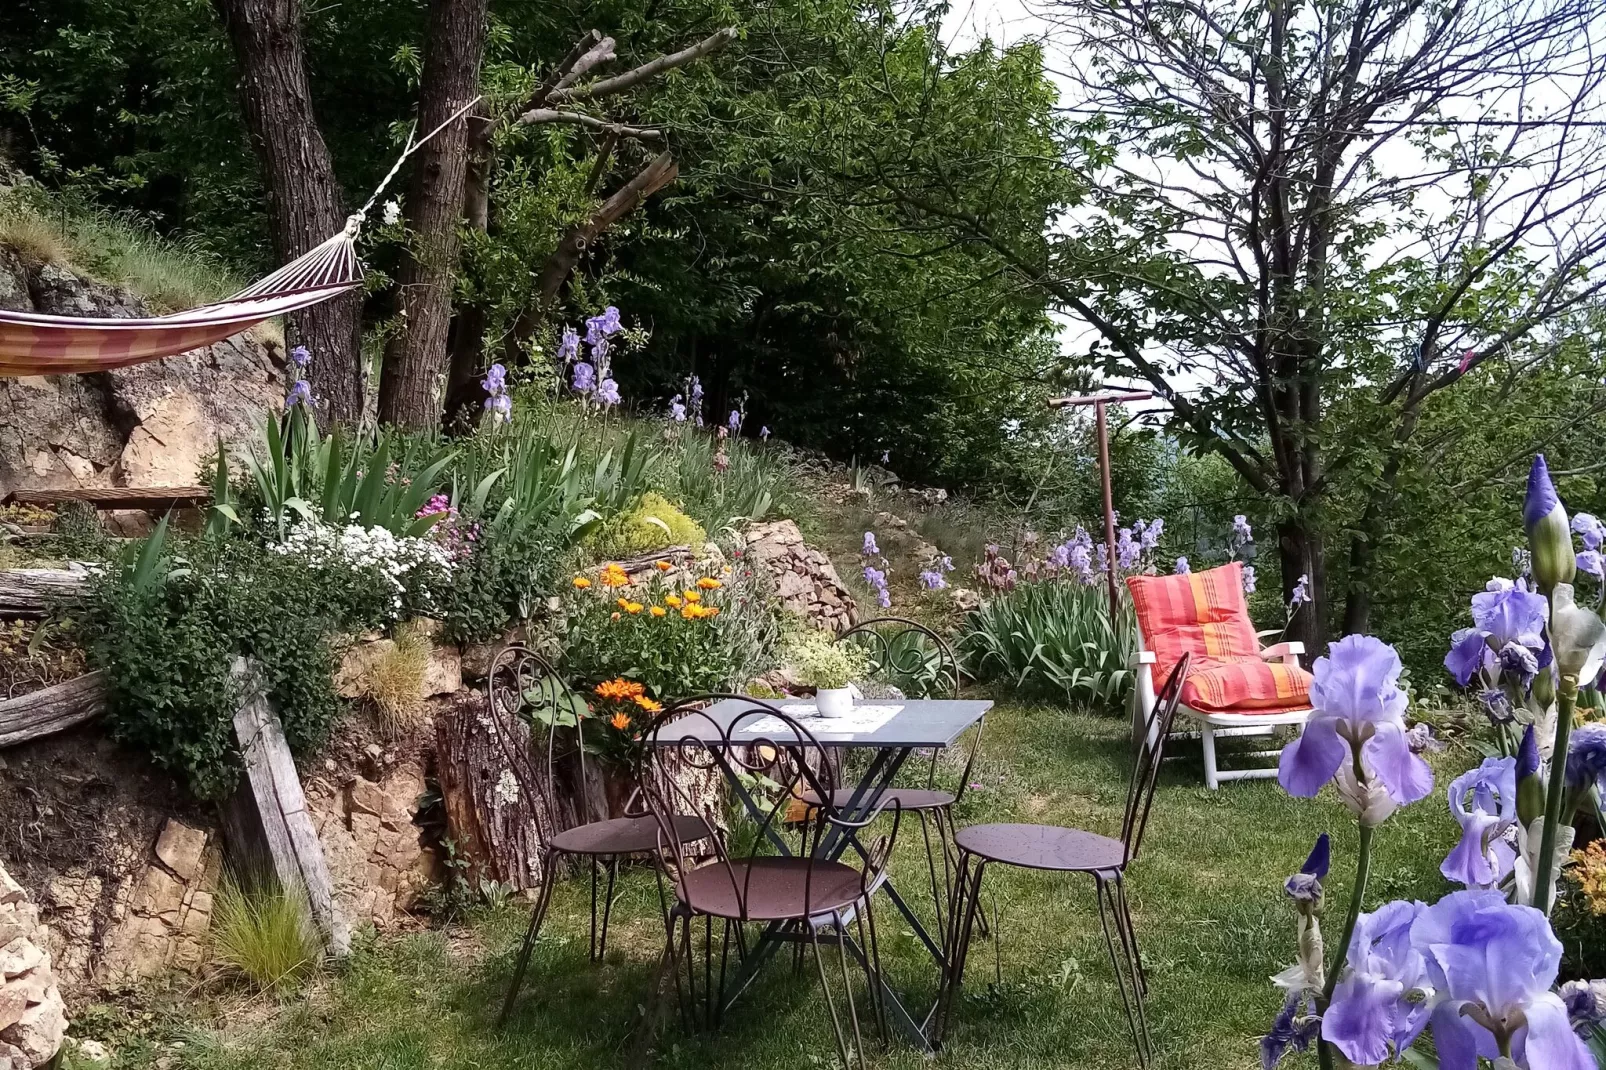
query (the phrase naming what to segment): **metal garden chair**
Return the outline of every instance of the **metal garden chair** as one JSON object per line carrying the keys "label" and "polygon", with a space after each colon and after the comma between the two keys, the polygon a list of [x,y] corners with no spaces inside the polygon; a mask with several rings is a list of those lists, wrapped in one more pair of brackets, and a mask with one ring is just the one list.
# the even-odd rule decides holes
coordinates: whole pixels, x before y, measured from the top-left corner
{"label": "metal garden chair", "polygon": [[[488,673],[489,722],[510,772],[524,798],[540,800],[537,814],[543,848],[540,863],[542,881],[497,1024],[499,1028],[509,1017],[550,904],[559,858],[567,857],[589,862],[591,891],[588,953],[593,963],[604,957],[620,859],[656,851],[663,835],[659,823],[642,807],[639,787],[632,794],[623,817],[591,820],[583,732],[587,704],[565,686],[547,662],[522,644],[511,644],[495,654]],[[556,788],[563,768],[572,759],[577,769],[574,823],[567,828]],[[709,828],[698,818],[677,814],[667,826],[680,841],[706,839]],[[531,731],[545,728],[544,770],[533,768],[529,734],[518,724],[529,711]],[[606,886],[599,897],[602,873],[606,872]]]}
{"label": "metal garden chair", "polygon": [[[927,626],[904,618],[890,617],[867,621],[843,633],[838,642],[859,644],[866,650],[875,676],[913,698],[959,699],[959,664],[950,644]],[[947,933],[944,909],[952,894],[954,809],[967,791],[985,727],[985,717],[976,724],[966,751],[963,768],[956,781],[939,782],[941,752],[933,750],[921,786],[894,786],[882,798],[896,801],[902,813],[913,813],[919,821],[926,854],[929,884],[936,913],[938,932]],[[839,788],[833,801],[839,808],[850,803],[853,788]],[[806,805],[815,806],[819,799],[811,791],[802,796]],[[934,826],[936,835],[935,848],[931,831]]]}
{"label": "metal garden chair", "polygon": [[[801,853],[791,855],[776,826],[790,802],[808,790],[832,799],[829,768],[816,738],[795,720],[763,701],[732,695],[707,695],[685,700],[665,712],[655,726],[654,769],[642,780],[646,801],[662,832],[659,857],[674,892],[667,952],[684,1014],[695,1019],[699,984],[694,938],[695,920],[704,922],[701,991],[705,1026],[716,1026],[730,998],[725,991],[732,944],[747,978],[759,963],[762,944],[750,952],[742,929],[753,922],[765,925],[764,941],[807,943],[812,951],[843,1066],[850,1066],[850,1049],[820,951],[821,942],[835,945],[859,1066],[865,1066],[863,1040],[847,967],[850,948],[862,967],[883,1042],[888,1028],[880,994],[879,946],[871,899],[886,872],[902,819],[896,800],[881,800],[863,820],[849,821],[831,803],[815,806]],[[826,855],[841,854],[841,837],[866,828],[887,809],[893,810],[892,829],[869,846],[860,870]],[[690,770],[718,770],[741,805],[739,814],[721,821],[712,798],[686,787]],[[711,856],[697,857],[676,833],[676,815],[695,811],[714,831]],[[721,725],[702,709],[720,699],[740,701],[747,707]],[[717,980],[714,967],[713,928],[722,922]],[[856,944],[849,941],[850,926],[859,933]]]}
{"label": "metal garden chair", "polygon": [[1157,777],[1191,657],[1184,653],[1157,695],[1149,729],[1138,742],[1119,839],[1067,827],[1025,824],[988,824],[960,828],[955,837],[959,858],[955,901],[949,912],[951,930],[948,944],[953,950],[938,1003],[934,1026],[934,1044],[941,1045],[962,981],[985,872],[990,863],[1049,871],[1091,874],[1094,880],[1102,930],[1140,1064],[1147,1066],[1153,1054],[1144,1007],[1147,984],[1124,886],[1126,870],[1138,855],[1153,800]]}

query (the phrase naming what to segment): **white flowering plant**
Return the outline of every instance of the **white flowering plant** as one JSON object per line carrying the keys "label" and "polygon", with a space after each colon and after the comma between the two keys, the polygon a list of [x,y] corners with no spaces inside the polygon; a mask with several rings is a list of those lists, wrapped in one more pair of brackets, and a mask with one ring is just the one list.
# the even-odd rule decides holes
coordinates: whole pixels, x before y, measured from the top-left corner
{"label": "white flowering plant", "polygon": [[390,623],[412,615],[433,614],[452,575],[455,560],[449,547],[431,536],[396,535],[384,527],[362,527],[354,518],[342,526],[311,517],[292,525],[283,540],[269,544],[269,552],[297,557],[330,582],[330,591],[344,593],[348,600],[348,616],[376,625]]}

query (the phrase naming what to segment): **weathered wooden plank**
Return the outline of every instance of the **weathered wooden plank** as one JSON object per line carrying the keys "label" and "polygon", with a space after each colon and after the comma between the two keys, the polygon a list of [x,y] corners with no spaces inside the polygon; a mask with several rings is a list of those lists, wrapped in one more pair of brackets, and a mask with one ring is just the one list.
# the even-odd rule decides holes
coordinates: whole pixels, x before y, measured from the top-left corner
{"label": "weathered wooden plank", "polygon": [[308,812],[302,786],[279,719],[261,687],[257,672],[245,658],[236,658],[231,671],[247,698],[234,716],[234,725],[247,773],[242,788],[255,808],[267,856],[282,887],[303,895],[332,955],[344,955],[349,949],[349,924],[334,909],[332,884],[324,853]]}
{"label": "weathered wooden plank", "polygon": [[98,670],[55,685],[0,702],[0,747],[9,747],[60,732],[92,720],[103,713],[106,705],[105,676],[103,671]]}
{"label": "weathered wooden plank", "polygon": [[24,568],[0,570],[0,617],[42,618],[48,615],[57,604],[83,593],[91,576],[87,569],[78,567],[66,569],[42,568]]}
{"label": "weathered wooden plank", "polygon": [[99,509],[135,509],[157,511],[208,503],[211,497],[210,488],[202,486],[174,486],[170,487],[130,487],[78,488],[51,490],[16,490],[7,495],[4,502],[45,507],[52,507],[75,502],[90,504]]}

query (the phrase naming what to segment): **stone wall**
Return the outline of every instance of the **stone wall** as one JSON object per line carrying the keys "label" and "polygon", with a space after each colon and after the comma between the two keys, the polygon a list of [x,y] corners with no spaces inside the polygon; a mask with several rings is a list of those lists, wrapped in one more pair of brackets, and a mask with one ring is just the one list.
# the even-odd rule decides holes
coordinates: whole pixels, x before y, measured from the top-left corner
{"label": "stone wall", "polygon": [[308,810],[326,855],[337,908],[354,929],[368,923],[381,930],[391,928],[418,905],[419,897],[436,882],[438,863],[417,820],[426,786],[429,741],[433,740],[433,723],[427,717],[400,738],[379,742],[355,719],[347,720],[314,768],[302,774]]}
{"label": "stone wall", "polygon": [[[245,334],[208,347],[154,362],[96,374],[0,378],[0,496],[17,489],[57,489],[79,487],[191,485],[221,436],[232,442],[250,441],[265,413],[283,404],[283,358],[278,346]],[[26,264],[10,249],[0,246],[0,308],[64,315],[127,318],[151,314],[138,298],[58,264]]]}
{"label": "stone wall", "polygon": [[39,920],[38,912],[25,891],[0,867],[0,1070],[28,1070],[48,1064],[60,1050],[68,1023],[44,929]]}
{"label": "stone wall", "polygon": [[768,569],[775,583],[778,596],[785,608],[822,628],[841,634],[858,622],[857,606],[827,555],[807,545],[793,520],[780,520],[751,526],[745,531],[743,555]]}

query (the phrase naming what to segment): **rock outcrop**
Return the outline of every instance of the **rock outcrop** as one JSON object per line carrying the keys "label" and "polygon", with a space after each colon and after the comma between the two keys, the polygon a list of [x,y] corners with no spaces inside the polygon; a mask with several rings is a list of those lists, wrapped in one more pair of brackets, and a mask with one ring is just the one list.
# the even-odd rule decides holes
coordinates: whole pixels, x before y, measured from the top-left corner
{"label": "rock outcrop", "polygon": [[[58,489],[80,487],[192,485],[219,440],[248,441],[265,413],[281,406],[284,393],[281,353],[246,333],[214,345],[150,363],[96,374],[0,378],[0,496],[15,489]],[[125,291],[100,283],[60,264],[26,265],[14,252],[0,246],[0,308],[63,315],[120,318],[150,315],[142,301]]]}
{"label": "rock outcrop", "polygon": [[50,1063],[61,1047],[68,1023],[45,934],[37,909],[23,889],[0,867],[0,1070],[30,1070]]}
{"label": "rock outcrop", "polygon": [[780,520],[751,526],[746,530],[743,557],[767,568],[775,584],[777,595],[786,609],[799,615],[819,627],[840,633],[854,626],[858,620],[857,606],[827,555],[807,545],[794,520]]}

